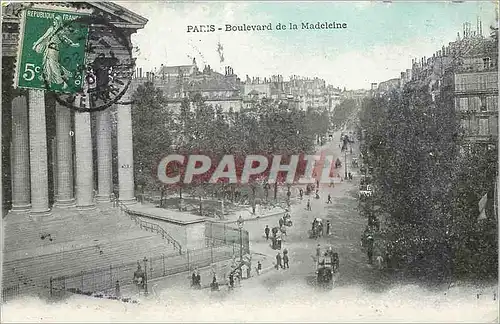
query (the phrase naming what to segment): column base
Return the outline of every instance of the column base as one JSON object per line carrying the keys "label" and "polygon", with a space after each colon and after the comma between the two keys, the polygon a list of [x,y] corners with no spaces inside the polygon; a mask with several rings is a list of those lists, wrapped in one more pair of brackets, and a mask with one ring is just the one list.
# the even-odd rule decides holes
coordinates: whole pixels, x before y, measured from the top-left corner
{"label": "column base", "polygon": [[110,195],[111,197],[111,194],[105,195],[99,195],[99,193],[96,197],[96,201],[99,202],[111,202]]}
{"label": "column base", "polygon": [[96,209],[96,205],[92,203],[93,204],[85,205],[76,205],[76,208],[79,210],[83,211],[92,210]]}
{"label": "column base", "polygon": [[31,204],[27,203],[29,204],[13,204],[12,207],[11,212],[25,212],[30,211],[31,207]]}
{"label": "column base", "polygon": [[61,209],[73,207],[75,206],[75,199],[71,199],[67,200],[56,200],[54,207],[61,208]]}
{"label": "column base", "polygon": [[128,199],[118,199],[120,203],[124,204],[125,205],[132,205],[137,203],[137,202],[136,198],[130,198]]}
{"label": "column base", "polygon": [[34,218],[32,219],[37,219],[42,218],[49,217],[52,215],[51,210],[47,208],[48,209],[36,210],[30,210],[30,217]]}

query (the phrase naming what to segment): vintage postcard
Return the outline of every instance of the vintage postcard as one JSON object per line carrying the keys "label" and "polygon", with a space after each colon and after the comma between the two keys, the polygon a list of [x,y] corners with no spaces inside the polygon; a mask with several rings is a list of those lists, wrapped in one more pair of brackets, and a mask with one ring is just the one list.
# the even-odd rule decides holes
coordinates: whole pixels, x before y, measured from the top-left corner
{"label": "vintage postcard", "polygon": [[71,323],[76,322],[498,322],[498,127],[498,1],[366,1],[174,1],[2,2],[2,268],[1,322]]}

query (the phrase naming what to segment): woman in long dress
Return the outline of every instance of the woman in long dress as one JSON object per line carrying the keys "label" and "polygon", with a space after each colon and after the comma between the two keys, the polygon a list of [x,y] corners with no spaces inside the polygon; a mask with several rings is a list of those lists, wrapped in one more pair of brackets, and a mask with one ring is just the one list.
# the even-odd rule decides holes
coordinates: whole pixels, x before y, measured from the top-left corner
{"label": "woman in long dress", "polygon": [[78,47],[79,43],[75,43],[66,35],[67,30],[63,25],[61,16],[56,16],[53,21],[52,25],[47,30],[33,45],[32,49],[38,53],[43,53],[43,76],[50,86],[53,84],[62,85],[63,90],[68,87],[66,80],[72,76],[72,73],[65,68],[60,62],[60,52],[61,44],[67,44],[73,47]]}

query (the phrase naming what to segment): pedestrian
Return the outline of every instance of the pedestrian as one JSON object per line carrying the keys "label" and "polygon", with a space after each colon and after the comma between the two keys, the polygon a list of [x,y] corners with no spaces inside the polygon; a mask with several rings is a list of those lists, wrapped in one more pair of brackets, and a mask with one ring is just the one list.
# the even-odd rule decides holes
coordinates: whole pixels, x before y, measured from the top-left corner
{"label": "pedestrian", "polygon": [[214,291],[218,291],[219,289],[219,285],[216,279],[216,277],[214,274],[213,279],[213,280],[211,284],[211,290]]}
{"label": "pedestrian", "polygon": [[111,198],[113,208],[117,207],[117,205],[116,196],[114,192],[112,192],[110,196],[110,200]]}
{"label": "pedestrian", "polygon": [[282,258],[280,253],[278,252],[276,256],[276,269],[278,270],[280,267],[283,268],[282,262]]}
{"label": "pedestrian", "polygon": [[308,199],[307,204],[307,210],[310,211],[311,211],[311,206],[310,199]]}
{"label": "pedestrian", "polygon": [[368,236],[368,245],[367,249],[368,263],[371,264],[373,263],[373,238],[372,236]]}
{"label": "pedestrian", "polygon": [[234,275],[232,271],[229,275],[229,288],[234,288]]}
{"label": "pedestrian", "polygon": [[351,171],[350,173],[349,171],[348,176],[349,180],[352,180],[353,179]]}
{"label": "pedestrian", "polygon": [[387,269],[392,269],[392,264],[389,252],[387,250],[385,253],[385,261]]}
{"label": "pedestrian", "polygon": [[273,237],[274,238],[276,238],[278,232],[278,228],[277,227],[273,227],[272,231]]}
{"label": "pedestrian", "polygon": [[201,289],[201,277],[199,273],[196,276],[196,287],[200,289]]}
{"label": "pedestrian", "polygon": [[299,191],[300,199],[303,199],[303,190],[301,187]]}
{"label": "pedestrian", "polygon": [[383,257],[381,255],[377,255],[376,260],[377,267],[380,271],[381,270],[383,269]]}
{"label": "pedestrian", "polygon": [[197,276],[195,271],[193,271],[191,278],[192,280],[191,285],[192,287],[196,286],[196,284]]}
{"label": "pedestrian", "polygon": [[279,225],[280,229],[284,224],[284,221],[282,217],[279,219]]}
{"label": "pedestrian", "polygon": [[330,220],[327,220],[326,229],[328,237],[329,236],[331,235],[331,225]]}
{"label": "pedestrian", "polygon": [[268,226],[269,225],[266,225],[265,230],[266,242],[269,238],[269,236],[270,230]]}
{"label": "pedestrian", "polygon": [[328,194],[327,200],[327,204],[328,204],[332,203],[331,196],[331,194]]}
{"label": "pedestrian", "polygon": [[286,253],[283,253],[283,267],[284,269],[288,269],[289,267],[289,262],[288,253],[284,254]]}
{"label": "pedestrian", "polygon": [[259,276],[262,270],[262,265],[260,261],[258,261],[257,264],[257,273]]}

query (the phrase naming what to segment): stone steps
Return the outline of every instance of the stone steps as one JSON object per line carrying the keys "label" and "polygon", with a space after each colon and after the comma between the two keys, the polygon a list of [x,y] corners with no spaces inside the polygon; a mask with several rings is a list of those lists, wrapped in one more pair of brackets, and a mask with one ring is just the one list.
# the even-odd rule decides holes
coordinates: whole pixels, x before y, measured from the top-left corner
{"label": "stone steps", "polygon": [[[117,267],[124,264],[132,264],[130,271],[136,271],[135,262],[146,257],[161,258],[161,255],[177,255],[178,251],[157,233],[150,233],[142,229],[127,215],[120,212],[118,208],[99,208],[95,210],[82,212],[72,209],[62,211],[55,211],[51,219],[44,219],[43,223],[38,223],[30,219],[28,215],[9,215],[5,229],[4,261],[3,266],[3,279],[4,287],[14,286],[20,282],[22,292],[35,292],[48,287],[50,277],[66,276],[100,268]],[[41,240],[40,233],[51,234],[52,242],[47,238]],[[127,278],[133,276],[122,269]]]}
{"label": "stone steps", "polygon": [[[43,246],[48,246],[59,243],[89,240],[98,236],[108,237],[112,235],[132,230],[136,224],[118,214],[117,209],[113,210],[103,208],[92,211],[81,212],[69,209],[62,212],[52,211],[55,215],[49,219],[45,219],[39,222],[32,221],[28,215],[8,215],[4,221],[5,227],[5,240],[4,251],[11,251],[27,249],[31,249]],[[41,238],[50,234],[50,237]]]}
{"label": "stone steps", "polygon": [[163,255],[172,255],[176,253],[161,237],[153,236],[143,236],[145,237],[118,241],[113,241],[102,245],[97,248],[96,246],[31,258],[11,261],[3,264],[3,282],[5,287],[12,286],[19,282],[22,288],[29,288],[21,290],[36,291],[49,286],[49,277],[67,276],[80,273],[82,271],[91,271],[95,269],[111,267],[116,268],[125,264],[131,263],[134,273],[135,269],[135,262],[141,260],[145,257],[149,258]]}

